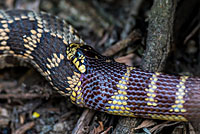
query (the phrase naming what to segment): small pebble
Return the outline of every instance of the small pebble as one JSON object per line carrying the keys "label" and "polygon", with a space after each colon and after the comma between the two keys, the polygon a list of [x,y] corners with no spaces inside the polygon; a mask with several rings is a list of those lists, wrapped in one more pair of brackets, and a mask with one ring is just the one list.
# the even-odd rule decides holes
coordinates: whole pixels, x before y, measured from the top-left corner
{"label": "small pebble", "polygon": [[64,124],[62,123],[58,123],[54,125],[53,130],[53,131],[58,132],[64,131]]}

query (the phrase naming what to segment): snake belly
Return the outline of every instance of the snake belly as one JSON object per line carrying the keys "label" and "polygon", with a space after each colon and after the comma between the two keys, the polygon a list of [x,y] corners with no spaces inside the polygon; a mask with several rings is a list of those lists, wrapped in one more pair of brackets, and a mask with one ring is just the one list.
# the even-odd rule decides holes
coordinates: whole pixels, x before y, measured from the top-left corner
{"label": "snake belly", "polygon": [[137,68],[118,63],[112,59],[101,55],[83,41],[78,35],[75,29],[65,21],[49,14],[45,13],[36,13],[32,11],[24,10],[12,10],[8,11],[0,11],[0,68],[2,68],[9,65],[11,59],[16,59],[32,65],[41,73],[58,92],[65,96],[70,96],[72,102],[80,107],[84,107],[116,115],[146,118],[155,119],[177,121],[188,121],[200,117],[200,78],[193,78],[195,77],[169,75],[157,72],[147,72]]}

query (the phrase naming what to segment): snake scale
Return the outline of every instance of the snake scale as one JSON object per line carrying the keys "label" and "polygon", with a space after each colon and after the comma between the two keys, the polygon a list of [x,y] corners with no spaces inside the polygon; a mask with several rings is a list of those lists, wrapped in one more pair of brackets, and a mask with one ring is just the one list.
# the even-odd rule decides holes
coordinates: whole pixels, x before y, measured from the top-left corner
{"label": "snake scale", "polygon": [[36,13],[32,11],[24,10],[12,10],[8,11],[0,11],[0,64],[9,63],[10,58],[15,57],[20,61],[29,63],[37,69],[49,82],[58,92],[65,96],[70,96],[71,102],[79,106],[104,112],[115,115],[137,117],[155,119],[177,121],[188,121],[200,117],[200,78],[184,76],[177,76],[169,75],[157,72],[147,72],[137,68],[118,63],[112,59],[101,55],[83,41],[78,35],[75,29],[65,21],[49,14],[41,12],[42,13]]}

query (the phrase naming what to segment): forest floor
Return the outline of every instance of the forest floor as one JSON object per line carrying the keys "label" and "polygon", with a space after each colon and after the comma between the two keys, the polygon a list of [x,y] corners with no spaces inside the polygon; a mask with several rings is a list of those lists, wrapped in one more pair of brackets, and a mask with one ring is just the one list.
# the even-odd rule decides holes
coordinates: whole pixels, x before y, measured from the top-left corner
{"label": "forest floor", "polygon": [[[70,1],[64,0],[36,0],[32,1],[28,0],[8,0],[0,2],[0,9],[4,10],[13,9],[27,9],[37,11],[35,12],[44,11],[56,15],[72,24],[77,29],[79,34],[87,43],[89,45],[102,54],[113,57],[117,61],[129,65],[139,67],[142,61],[142,57],[146,47],[146,43],[148,23],[148,15],[153,3],[152,0],[147,1],[143,0],[124,0],[123,2],[119,0],[105,0],[101,1],[97,0],[74,0]],[[84,133],[97,134],[108,134],[113,132],[119,117],[110,115],[104,113],[85,110],[72,104],[69,99],[62,96],[52,89],[52,88],[44,78],[34,68],[22,67],[15,67],[13,68],[5,68],[0,71],[0,134],[30,134],[34,133],[47,134],[47,133],[54,134],[69,134],[75,131],[78,121],[88,112],[90,113],[88,117],[89,123],[83,126]],[[200,45],[200,37],[199,24],[194,25],[188,24],[189,29],[182,41],[180,41],[174,45],[172,45],[172,50],[165,66],[164,72],[179,75],[200,75],[200,70],[197,69],[200,67],[200,55],[199,51]],[[171,133],[184,134],[188,132],[192,133],[193,131],[190,125],[183,123],[160,121],[142,120],[135,131],[136,134],[147,133],[167,133],[170,131]]]}

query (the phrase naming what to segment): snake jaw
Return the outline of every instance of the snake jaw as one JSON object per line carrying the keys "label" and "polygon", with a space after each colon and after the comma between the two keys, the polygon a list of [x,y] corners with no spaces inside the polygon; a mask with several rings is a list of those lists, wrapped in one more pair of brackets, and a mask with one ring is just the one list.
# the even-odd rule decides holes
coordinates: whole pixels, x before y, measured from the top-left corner
{"label": "snake jaw", "polygon": [[67,54],[67,59],[69,60],[73,60],[71,59],[75,56],[77,49],[78,48],[79,48],[81,44],[79,44],[71,43],[67,48],[66,52]]}
{"label": "snake jaw", "polygon": [[71,61],[72,61],[73,65],[82,73],[85,73],[86,71],[86,66],[84,64],[85,62],[85,58],[83,54],[81,52],[80,54],[78,49],[85,44],[72,43],[68,46],[70,47],[67,47],[66,54],[67,52],[67,59]]}

